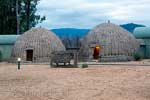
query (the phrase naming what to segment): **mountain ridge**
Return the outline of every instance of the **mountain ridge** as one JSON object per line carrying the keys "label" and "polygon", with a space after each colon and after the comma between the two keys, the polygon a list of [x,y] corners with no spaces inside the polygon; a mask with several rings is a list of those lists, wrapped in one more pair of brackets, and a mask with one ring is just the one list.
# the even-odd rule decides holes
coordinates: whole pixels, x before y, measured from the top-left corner
{"label": "mountain ridge", "polygon": [[[81,38],[85,36],[91,29],[87,29],[77,28],[59,28],[57,29],[51,29],[51,31],[55,33],[55,34],[61,38],[70,37],[70,38],[75,37],[80,37]],[[133,33],[134,29],[138,27],[145,27],[145,25],[130,23],[126,24],[119,25],[121,26],[121,27],[132,33]]]}

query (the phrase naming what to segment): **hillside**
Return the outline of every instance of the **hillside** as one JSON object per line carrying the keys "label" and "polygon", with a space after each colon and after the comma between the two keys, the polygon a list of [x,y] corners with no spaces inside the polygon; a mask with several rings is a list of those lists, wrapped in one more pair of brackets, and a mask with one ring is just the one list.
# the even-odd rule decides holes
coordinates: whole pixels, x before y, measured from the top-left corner
{"label": "hillside", "polygon": [[[59,29],[54,29],[50,30],[52,31],[61,38],[68,37],[80,37],[81,38],[85,36],[90,30],[91,29],[84,29],[70,28],[61,28]],[[134,29],[138,27],[146,27],[143,25],[131,23],[127,24],[119,25],[128,31],[132,33],[133,33]]]}
{"label": "hillside", "polygon": [[84,29],[70,28],[62,28],[58,29],[54,29],[50,30],[54,32],[55,34],[56,32],[56,36],[57,34],[60,38],[69,37],[77,37],[75,36],[81,37],[85,36],[90,30],[91,29]]}
{"label": "hillside", "polygon": [[132,33],[133,33],[134,29],[138,27],[146,27],[143,25],[131,23],[127,24],[119,25],[128,31]]}
{"label": "hillside", "polygon": [[[66,48],[67,47],[79,47],[80,45],[80,39],[86,35],[90,30],[91,29],[84,29],[70,28],[62,28],[58,29],[54,29],[50,30],[54,32],[55,33],[56,33],[57,36],[59,36]],[[143,25],[136,24],[132,23],[127,24],[119,25],[128,31],[132,33],[133,33],[134,29],[137,27],[146,27]]]}

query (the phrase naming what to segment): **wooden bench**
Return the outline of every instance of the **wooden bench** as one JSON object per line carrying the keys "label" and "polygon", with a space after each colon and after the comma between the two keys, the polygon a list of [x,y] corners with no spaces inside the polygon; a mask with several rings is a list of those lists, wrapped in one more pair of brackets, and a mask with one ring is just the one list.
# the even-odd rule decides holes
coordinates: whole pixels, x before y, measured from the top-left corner
{"label": "wooden bench", "polygon": [[59,66],[60,63],[63,63],[66,67],[66,63],[67,64],[71,65],[70,64],[71,59],[73,59],[73,54],[71,52],[65,51],[61,51],[57,52],[54,52],[52,53],[51,62],[52,67],[55,62],[56,66]]}

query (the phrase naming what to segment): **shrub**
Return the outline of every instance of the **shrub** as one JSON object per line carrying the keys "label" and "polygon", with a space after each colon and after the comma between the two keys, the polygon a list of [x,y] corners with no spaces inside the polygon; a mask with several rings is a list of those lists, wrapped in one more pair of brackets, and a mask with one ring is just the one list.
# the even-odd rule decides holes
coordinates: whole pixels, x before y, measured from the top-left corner
{"label": "shrub", "polygon": [[136,62],[137,61],[138,61],[142,59],[142,54],[139,52],[137,52],[133,54],[133,56]]}
{"label": "shrub", "polygon": [[82,64],[81,68],[87,68],[88,66],[88,64]]}

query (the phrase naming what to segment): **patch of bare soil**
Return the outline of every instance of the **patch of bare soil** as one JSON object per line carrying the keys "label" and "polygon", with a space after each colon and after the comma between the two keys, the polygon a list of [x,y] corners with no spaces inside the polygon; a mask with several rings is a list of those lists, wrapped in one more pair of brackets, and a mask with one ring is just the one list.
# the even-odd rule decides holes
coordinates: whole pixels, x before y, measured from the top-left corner
{"label": "patch of bare soil", "polygon": [[21,66],[21,70],[17,71],[17,67],[15,64],[1,63],[0,64],[0,100],[150,100],[150,67],[146,66],[114,66],[106,65],[108,66],[101,65],[95,66],[91,66],[88,68],[83,69],[79,68],[51,68],[47,65],[23,65]]}

